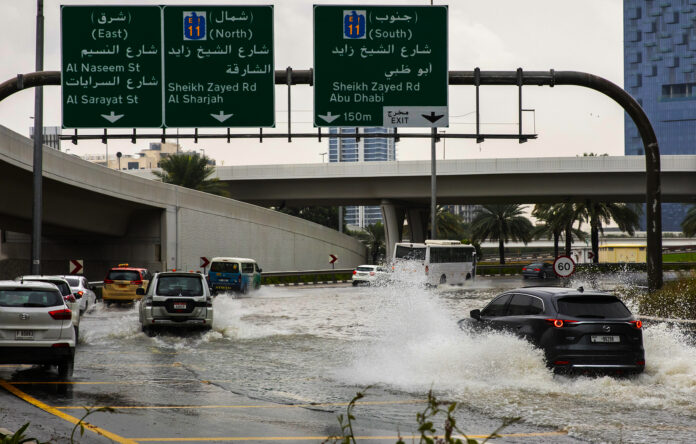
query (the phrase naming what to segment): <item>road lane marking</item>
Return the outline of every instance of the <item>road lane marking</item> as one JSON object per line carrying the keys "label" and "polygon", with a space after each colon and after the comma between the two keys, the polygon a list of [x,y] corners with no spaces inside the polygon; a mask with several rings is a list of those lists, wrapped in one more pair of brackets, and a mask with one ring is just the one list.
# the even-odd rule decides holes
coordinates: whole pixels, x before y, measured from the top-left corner
{"label": "road lane marking", "polygon": [[[325,441],[335,437],[329,436],[279,436],[274,437],[196,437],[186,438],[182,437],[174,438],[149,438],[139,437],[131,439],[141,442],[182,442],[227,441],[231,442],[238,441]],[[567,435],[567,431],[554,431],[550,432],[510,433],[509,434],[499,433],[498,435],[503,438],[545,437],[562,436]],[[396,435],[392,436],[354,436],[355,440],[396,440],[400,438],[405,439],[421,439],[420,435]],[[466,435],[470,438],[475,439],[485,439],[489,437],[489,434],[481,434],[479,435]],[[465,439],[463,435],[453,436],[453,438]],[[442,436],[437,436],[433,438],[445,438]]]}
{"label": "road lane marking", "polygon": [[[77,424],[81,421],[77,418],[62,412],[34,398],[13,386],[0,378],[0,384],[4,389],[30,404],[73,424]],[[129,438],[125,438],[86,422],[83,422],[85,429],[89,430],[96,434],[101,435],[114,441],[121,444],[139,444],[134,440]]]}
{"label": "road lane marking", "polygon": [[[154,406],[53,406],[53,408],[63,410],[69,410],[91,408],[89,409],[108,407],[116,410],[139,409],[275,409],[323,407],[331,407],[348,406],[349,402],[341,402],[339,403],[319,403],[297,404],[284,405],[282,404],[256,405],[176,405]],[[353,403],[356,405],[387,405],[410,404],[418,404],[427,402],[423,400],[394,400],[392,401],[367,401]]]}

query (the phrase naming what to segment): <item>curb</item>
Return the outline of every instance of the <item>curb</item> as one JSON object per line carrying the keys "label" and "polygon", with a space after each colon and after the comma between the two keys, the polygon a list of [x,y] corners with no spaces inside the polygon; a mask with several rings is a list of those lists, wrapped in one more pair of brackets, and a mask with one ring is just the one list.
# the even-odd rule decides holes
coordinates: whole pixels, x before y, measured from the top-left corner
{"label": "curb", "polygon": [[348,283],[352,281],[348,280],[338,280],[336,281],[328,281],[306,282],[298,282],[278,284],[265,284],[262,286],[268,287],[272,287],[305,286],[320,285],[335,284]]}

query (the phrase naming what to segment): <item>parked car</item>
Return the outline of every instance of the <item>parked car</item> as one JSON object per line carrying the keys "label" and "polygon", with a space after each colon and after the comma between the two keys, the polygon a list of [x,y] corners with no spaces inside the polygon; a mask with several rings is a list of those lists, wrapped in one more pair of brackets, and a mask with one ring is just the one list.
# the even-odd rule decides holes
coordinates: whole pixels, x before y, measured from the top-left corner
{"label": "parked car", "polygon": [[460,326],[470,325],[477,329],[486,328],[509,331],[526,339],[544,351],[548,366],[559,372],[574,370],[585,371],[610,371],[630,373],[638,373],[644,371],[645,361],[642,334],[642,322],[634,317],[626,306],[615,296],[609,293],[597,291],[586,291],[581,287],[576,289],[553,287],[531,287],[507,291],[496,297],[482,310],[471,310],[471,319],[460,320]]}
{"label": "parked car", "polygon": [[107,305],[113,303],[121,303],[125,302],[129,303],[140,299],[140,296],[135,292],[139,288],[146,288],[150,278],[150,274],[147,269],[130,267],[128,264],[121,264],[117,267],[111,268],[104,279],[102,291],[102,299]]}
{"label": "parked car", "polygon": [[536,262],[524,266],[522,269],[522,275],[525,280],[531,277],[542,279],[552,278],[556,277],[554,270],[553,264],[544,262]]}
{"label": "parked car", "polygon": [[86,278],[83,276],[65,275],[60,277],[64,278],[68,283],[75,298],[79,301],[80,307],[80,313],[84,314],[88,309],[96,304],[96,295]]}
{"label": "parked car", "polygon": [[207,277],[212,292],[236,291],[245,294],[251,289],[258,289],[260,286],[262,270],[254,259],[229,257],[216,257],[212,259]]}
{"label": "parked car", "polygon": [[80,304],[74,295],[67,281],[60,276],[27,275],[15,279],[15,281],[33,281],[50,283],[56,286],[60,292],[72,315],[72,322],[75,332],[76,341],[79,337],[80,313]]}
{"label": "parked car", "polygon": [[211,294],[204,276],[200,273],[182,272],[161,272],[154,275],[147,289],[137,289],[138,294],[143,297],[139,310],[139,317],[143,332],[150,335],[157,327],[198,327],[211,330],[213,321],[213,307]]}
{"label": "parked car", "polygon": [[352,278],[352,285],[356,286],[362,283],[369,284],[386,281],[388,277],[388,271],[386,267],[374,265],[360,265],[353,271]]}
{"label": "parked car", "polygon": [[45,282],[25,280],[21,281],[0,281],[0,364],[30,364],[57,365],[60,377],[72,377],[76,341],[77,337],[72,322],[73,317],[71,309],[67,306],[62,294],[55,285]]}

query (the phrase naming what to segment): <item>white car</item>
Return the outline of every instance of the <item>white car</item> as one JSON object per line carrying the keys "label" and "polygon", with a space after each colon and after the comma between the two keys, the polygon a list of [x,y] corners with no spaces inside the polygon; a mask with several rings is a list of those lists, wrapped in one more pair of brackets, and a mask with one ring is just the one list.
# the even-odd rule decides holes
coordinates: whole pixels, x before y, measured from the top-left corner
{"label": "white car", "polygon": [[25,280],[23,281],[0,281],[0,364],[37,364],[58,366],[59,375],[63,378],[72,376],[76,339],[75,331],[72,322],[73,316],[58,288],[50,283]]}
{"label": "white car", "polygon": [[15,281],[34,281],[50,283],[56,286],[60,292],[66,304],[71,311],[72,315],[72,323],[75,330],[75,335],[76,339],[79,338],[80,310],[80,304],[73,294],[68,282],[63,277],[58,276],[29,275],[31,276],[24,276],[16,278]]}
{"label": "white car", "polygon": [[352,285],[356,286],[362,283],[369,284],[386,281],[388,277],[388,271],[386,267],[374,265],[360,265],[353,271],[352,280]]}
{"label": "white car", "polygon": [[68,283],[75,298],[79,301],[80,309],[80,313],[84,314],[88,309],[96,304],[96,294],[91,288],[88,281],[84,276],[65,275],[60,277],[64,278]]}

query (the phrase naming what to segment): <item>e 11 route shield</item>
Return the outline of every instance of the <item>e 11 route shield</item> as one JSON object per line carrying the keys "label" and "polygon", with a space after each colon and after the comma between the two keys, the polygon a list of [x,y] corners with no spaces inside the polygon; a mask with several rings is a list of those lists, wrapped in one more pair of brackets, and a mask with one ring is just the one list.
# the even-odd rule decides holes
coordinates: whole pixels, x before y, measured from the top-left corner
{"label": "e 11 route shield", "polygon": [[63,128],[103,128],[158,127],[162,126],[162,98],[161,9],[157,6],[61,6],[62,63],[61,82],[62,88]]}
{"label": "e 11 route shield", "polygon": [[164,45],[165,127],[271,127],[275,126],[274,95],[273,6],[164,6]]}
{"label": "e 11 route shield", "polygon": [[319,127],[448,127],[448,76],[447,39],[448,33],[447,6],[324,6],[314,5],[314,125]]}

